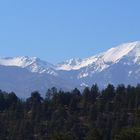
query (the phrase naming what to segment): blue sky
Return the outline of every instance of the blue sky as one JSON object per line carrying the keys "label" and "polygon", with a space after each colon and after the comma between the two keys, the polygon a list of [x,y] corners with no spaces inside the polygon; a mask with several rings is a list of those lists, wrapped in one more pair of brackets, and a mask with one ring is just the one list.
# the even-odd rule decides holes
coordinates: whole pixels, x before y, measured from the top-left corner
{"label": "blue sky", "polygon": [[19,56],[23,55],[30,56],[36,56],[53,63],[56,63],[70,58],[77,57],[84,58],[95,54],[103,51],[111,47],[113,47],[121,43],[133,41],[140,40],[140,0],[23,0],[4,0],[0,2],[0,56]]}

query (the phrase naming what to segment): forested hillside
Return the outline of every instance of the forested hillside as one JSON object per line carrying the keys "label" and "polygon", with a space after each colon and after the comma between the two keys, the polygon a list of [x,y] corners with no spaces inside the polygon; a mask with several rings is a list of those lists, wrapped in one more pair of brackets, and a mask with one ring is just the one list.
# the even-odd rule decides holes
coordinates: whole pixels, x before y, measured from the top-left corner
{"label": "forested hillside", "polygon": [[140,140],[140,85],[135,86],[137,87],[120,85],[115,88],[113,85],[108,85],[104,90],[100,91],[97,85],[94,85],[90,88],[86,87],[82,93],[77,89],[75,89],[69,92],[65,92],[61,90],[57,90],[56,88],[49,89],[46,93],[46,97],[43,99],[37,91],[32,93],[29,99],[23,100],[17,97],[15,93],[7,93],[0,90],[0,140]]}

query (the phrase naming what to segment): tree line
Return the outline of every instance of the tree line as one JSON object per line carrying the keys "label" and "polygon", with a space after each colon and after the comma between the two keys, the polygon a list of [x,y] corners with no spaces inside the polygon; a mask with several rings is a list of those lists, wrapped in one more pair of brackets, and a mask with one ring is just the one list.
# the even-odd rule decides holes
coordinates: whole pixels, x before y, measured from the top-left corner
{"label": "tree line", "polygon": [[134,86],[129,85],[126,87],[123,85],[119,85],[116,87],[110,84],[103,90],[99,90],[98,86],[95,84],[90,88],[86,87],[82,92],[76,88],[69,92],[58,90],[54,87],[47,90],[45,98],[41,97],[40,93],[36,91],[31,93],[31,96],[25,100],[18,98],[14,92],[8,93],[0,90],[0,140],[140,140],[140,85]]}

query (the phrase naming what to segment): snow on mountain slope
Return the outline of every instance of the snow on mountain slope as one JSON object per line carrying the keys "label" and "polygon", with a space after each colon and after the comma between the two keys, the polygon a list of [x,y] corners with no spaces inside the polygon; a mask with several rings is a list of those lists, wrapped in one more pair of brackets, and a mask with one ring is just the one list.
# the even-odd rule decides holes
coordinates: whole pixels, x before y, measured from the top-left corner
{"label": "snow on mountain slope", "polygon": [[[125,64],[126,63],[130,63],[132,61],[136,63],[137,62],[139,62],[140,63],[139,59],[140,61],[140,42],[136,41],[138,42],[135,42],[123,44],[117,47],[109,49],[108,51],[101,53],[98,55],[91,57],[88,59],[86,60],[91,60],[92,62],[91,64],[83,68],[82,69],[78,76],[79,80],[81,78],[88,77],[88,76],[92,77],[94,74],[99,73],[111,67],[115,64],[118,63],[123,60]],[[97,58],[96,60],[95,62],[95,58]]]}
{"label": "snow on mountain slope", "polygon": [[85,59],[71,59],[59,64],[54,65],[35,57],[14,57],[0,58],[0,89],[11,91],[15,91],[27,96],[34,90],[38,90],[45,94],[47,88],[50,88],[54,86],[65,89],[71,89],[77,87],[77,88],[85,86],[90,86],[94,83],[97,83],[101,87],[103,87],[109,83],[111,83],[115,85],[123,83],[124,84],[130,84],[134,85],[140,82],[140,41],[135,42],[126,43],[110,49],[104,52]]}
{"label": "snow on mountain slope", "polygon": [[125,56],[135,48],[138,46],[140,46],[140,42],[134,42],[132,43],[127,43],[119,46],[115,48],[112,48],[105,52],[106,53],[101,54],[102,58],[104,61],[105,62],[113,62],[114,63],[118,61]]}
{"label": "snow on mountain slope", "polygon": [[[58,69],[63,70],[76,70],[80,69],[84,67],[88,67],[94,63],[98,63],[99,65],[110,63],[115,63],[125,56],[126,55],[132,50],[137,47],[139,47],[140,49],[140,43],[139,41],[135,41],[137,42],[127,43],[123,44],[114,48],[112,48],[107,51],[93,56],[82,60],[80,59],[74,59],[70,60],[72,59],[65,61],[67,62],[63,62],[63,63],[58,65]],[[140,52],[138,53],[136,54],[139,54]],[[107,68],[104,66],[103,66],[103,67]]]}
{"label": "snow on mountain slope", "polygon": [[51,64],[45,61],[43,61],[36,57],[32,57],[24,56],[22,57],[10,57],[0,58],[0,65],[7,66],[15,66],[28,69],[29,70],[32,72],[42,73],[46,73],[54,75],[57,75],[55,71],[54,70],[54,65]]}
{"label": "snow on mountain slope", "polygon": [[[102,70],[108,67],[109,64],[115,63],[122,59],[122,58],[127,55],[138,56],[136,57],[137,59],[140,55],[140,43],[138,40],[137,42],[127,43],[120,45],[114,48],[112,48],[104,52],[93,56],[82,60],[81,58],[67,60],[63,62],[56,65],[56,66],[40,59],[36,57],[30,57],[26,56],[20,57],[13,57],[0,58],[0,65],[9,66],[16,66],[24,68],[28,68],[31,72],[37,72],[42,73],[46,72],[51,74],[51,71],[53,75],[56,71],[63,70],[69,71],[72,70],[79,70],[86,67],[93,67],[94,64],[96,66],[96,70],[98,66],[100,70]],[[132,52],[130,55],[129,53],[132,51]]]}
{"label": "snow on mountain slope", "polygon": [[78,69],[78,66],[81,65],[82,59],[78,58],[72,58],[72,59],[64,61],[64,62],[58,64],[56,69],[59,70],[67,70]]}

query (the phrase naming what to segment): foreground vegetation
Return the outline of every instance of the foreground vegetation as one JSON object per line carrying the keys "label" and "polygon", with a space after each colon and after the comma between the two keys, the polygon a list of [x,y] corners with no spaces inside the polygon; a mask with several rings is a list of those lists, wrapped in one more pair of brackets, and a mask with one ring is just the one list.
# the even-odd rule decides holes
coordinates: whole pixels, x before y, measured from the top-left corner
{"label": "foreground vegetation", "polygon": [[46,98],[42,98],[38,92],[32,92],[30,99],[22,100],[17,97],[15,93],[7,93],[0,90],[0,140],[140,140],[140,85],[135,86],[137,87],[120,85],[116,88],[112,85],[108,85],[104,90],[100,91],[97,86],[98,85],[94,85],[90,88],[85,88],[82,94],[77,88],[70,92],[59,91],[55,88],[49,89],[46,94]]}

